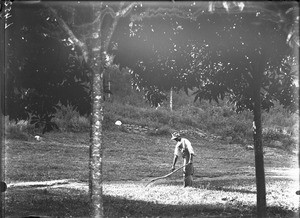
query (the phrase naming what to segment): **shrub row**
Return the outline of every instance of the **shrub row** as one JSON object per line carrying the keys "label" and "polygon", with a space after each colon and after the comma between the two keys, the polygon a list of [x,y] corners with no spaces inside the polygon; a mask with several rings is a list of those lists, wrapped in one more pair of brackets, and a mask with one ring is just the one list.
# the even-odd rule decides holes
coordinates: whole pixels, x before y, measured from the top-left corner
{"label": "shrub row", "polygon": [[[175,130],[186,129],[191,127],[198,128],[204,131],[224,138],[228,137],[232,137],[232,143],[250,143],[253,141],[252,136],[252,113],[247,111],[237,114],[232,110],[230,106],[223,102],[218,105],[216,103],[210,104],[206,102],[193,104],[186,102],[171,112],[168,107],[161,107],[157,109],[151,108],[147,105],[133,106],[126,103],[110,102],[105,102],[103,126],[103,129],[112,131],[116,129],[115,121],[120,120],[124,123],[148,126],[157,130],[150,133],[152,135],[166,135]],[[271,146],[274,141],[281,141],[286,148],[296,144],[295,139],[298,135],[298,116],[294,114],[290,114],[279,105],[277,105],[268,113],[263,113],[262,120],[264,129],[263,134],[264,143]],[[81,116],[75,107],[70,105],[66,106],[60,105],[60,109],[58,109],[53,120],[58,126],[61,131],[79,132],[80,131],[89,131],[90,127],[90,116]],[[6,129],[5,133],[9,138],[28,139],[28,135],[35,134],[40,131],[36,129],[26,121],[12,122],[6,116],[5,125]]]}

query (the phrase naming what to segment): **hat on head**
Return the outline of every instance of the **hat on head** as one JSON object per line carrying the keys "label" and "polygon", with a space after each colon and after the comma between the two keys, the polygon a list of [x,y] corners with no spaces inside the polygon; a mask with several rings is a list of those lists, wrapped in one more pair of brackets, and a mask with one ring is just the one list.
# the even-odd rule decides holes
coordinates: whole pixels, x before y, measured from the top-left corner
{"label": "hat on head", "polygon": [[180,137],[180,134],[177,132],[176,132],[172,133],[171,141],[172,140],[173,140]]}

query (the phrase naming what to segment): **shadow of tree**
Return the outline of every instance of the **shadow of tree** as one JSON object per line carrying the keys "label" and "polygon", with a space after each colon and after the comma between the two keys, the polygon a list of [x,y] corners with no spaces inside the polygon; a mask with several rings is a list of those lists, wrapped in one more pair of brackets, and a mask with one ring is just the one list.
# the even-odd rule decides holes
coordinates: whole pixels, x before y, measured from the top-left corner
{"label": "shadow of tree", "polygon": [[172,205],[158,204],[151,202],[140,201],[121,198],[114,197],[110,196],[104,196],[104,212],[107,217],[239,217],[243,214],[243,217],[253,217],[253,212],[247,213],[244,214],[239,210],[226,208],[222,205],[187,205]]}
{"label": "shadow of tree", "polygon": [[[192,183],[194,188],[198,188],[210,190],[214,190],[228,192],[236,192],[248,194],[256,194],[256,191],[250,190],[248,190],[250,189],[242,186],[245,185],[251,185],[255,186],[255,179],[223,179],[221,180],[212,178],[211,180],[204,180],[198,179]],[[178,181],[164,181],[157,184],[166,184],[170,185],[179,186],[183,183],[177,180]],[[239,188],[236,187],[239,186]]]}
{"label": "shadow of tree", "polygon": [[[7,191],[5,206],[5,217],[41,217],[45,216],[52,217],[89,217],[89,195],[86,191],[61,188],[57,189],[25,188],[15,188]],[[105,217],[111,218],[126,217],[137,217],[141,218],[146,217],[227,217],[255,217],[255,207],[239,208],[233,207],[229,204],[208,204],[186,205],[180,205],[160,204],[152,202],[115,197],[104,195],[103,200],[104,211]],[[299,211],[296,215],[294,212],[281,207],[269,207],[268,210],[269,217],[294,217],[299,216]]]}
{"label": "shadow of tree", "polygon": [[236,192],[248,194],[254,194],[258,193],[256,191],[252,191],[245,189],[240,189],[230,188],[216,187],[215,189],[211,189],[211,188],[208,190],[218,190],[226,192]]}
{"label": "shadow of tree", "polygon": [[[104,196],[104,211],[106,217],[136,217],[140,218],[145,217],[173,217],[177,218],[182,217],[228,217],[232,218],[237,217],[244,217],[248,218],[256,217],[256,207],[249,208],[244,211],[226,206],[222,204],[212,204],[190,205],[172,205],[158,204],[150,202],[140,201],[121,198],[114,197],[110,196]],[[268,217],[278,217],[285,218],[298,217],[300,212],[296,213],[285,209],[280,207],[268,207]]]}

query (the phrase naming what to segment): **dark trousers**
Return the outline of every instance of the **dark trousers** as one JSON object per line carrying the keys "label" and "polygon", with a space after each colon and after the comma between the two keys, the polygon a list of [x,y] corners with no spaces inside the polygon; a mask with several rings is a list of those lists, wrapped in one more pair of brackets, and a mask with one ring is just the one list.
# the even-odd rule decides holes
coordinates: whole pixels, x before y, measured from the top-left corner
{"label": "dark trousers", "polygon": [[[194,173],[194,169],[193,164],[190,164],[186,166],[183,169],[183,183],[184,187],[192,186],[193,184],[193,179],[192,177]],[[188,157],[186,158],[184,158],[184,163],[182,164],[186,165],[188,163],[189,159]]]}

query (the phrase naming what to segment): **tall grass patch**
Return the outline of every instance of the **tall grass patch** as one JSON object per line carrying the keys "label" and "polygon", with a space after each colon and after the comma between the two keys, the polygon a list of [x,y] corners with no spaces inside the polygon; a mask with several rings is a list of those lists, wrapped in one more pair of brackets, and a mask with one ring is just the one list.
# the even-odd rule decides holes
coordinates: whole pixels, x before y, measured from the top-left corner
{"label": "tall grass patch", "polygon": [[[190,97],[182,102],[172,111],[166,106],[155,109],[148,106],[138,107],[126,104],[122,104],[117,102],[110,103],[106,103],[105,108],[105,114],[104,123],[107,128],[113,125],[116,120],[120,120],[124,123],[143,125],[159,129],[166,134],[174,129],[198,128],[206,132],[220,136],[223,138],[231,138],[230,143],[246,144],[253,142],[253,129],[252,131],[253,115],[251,111],[244,111],[237,114],[231,105],[225,101],[222,101],[218,104],[214,102],[210,103],[206,101],[191,103]],[[279,141],[282,148],[287,149],[294,147],[298,134],[297,120],[299,120],[295,114],[291,114],[279,105],[275,103],[275,107],[271,109],[269,113],[263,112],[262,116],[263,132],[263,141],[266,146],[274,146],[274,141]],[[183,98],[177,97],[177,101]],[[156,134],[156,131],[150,134]]]}
{"label": "tall grass patch", "polygon": [[8,116],[5,116],[4,123],[4,130],[5,128],[4,134],[6,139],[11,139],[24,140],[26,141],[33,137],[35,134],[39,134],[42,130],[41,128],[37,128],[27,120],[21,120],[17,121],[13,120],[10,120]]}
{"label": "tall grass patch", "polygon": [[113,102],[115,103],[108,103],[105,105],[104,119],[106,119],[105,117],[110,117],[110,123],[107,123],[107,125],[114,125],[115,120],[120,120],[123,122],[121,123],[135,124],[143,126],[147,126],[156,128],[172,124],[174,121],[172,113],[163,108],[157,110],[153,108],[149,107],[135,107],[131,105],[125,104],[120,104]]}
{"label": "tall grass patch", "polygon": [[219,105],[215,103],[210,104],[203,100],[203,104],[197,103],[188,107],[183,107],[178,109],[179,114],[181,122],[186,124],[190,126],[198,128],[210,133],[220,136],[224,138],[228,137],[232,137],[233,143],[241,143],[252,139],[252,116],[249,111],[245,111],[241,113],[237,114],[228,104],[222,103]]}
{"label": "tall grass patch", "polygon": [[27,121],[23,120],[17,121],[19,122],[9,120],[9,118],[7,115],[5,118],[5,137],[9,139],[27,140],[29,139],[29,135],[26,129],[27,129],[28,123]]}
{"label": "tall grass patch", "polygon": [[[253,114],[249,111],[244,111],[237,114],[231,105],[225,100],[218,103],[214,102],[202,101],[193,102],[193,96],[187,96],[183,93],[174,93],[174,106],[172,112],[166,101],[163,106],[156,109],[151,107],[141,100],[141,95],[136,94],[125,97],[121,100],[116,96],[114,100],[104,102],[104,115],[103,126],[104,130],[116,130],[115,121],[120,120],[124,123],[151,127],[157,130],[150,133],[156,135],[167,134],[173,130],[196,128],[200,129],[207,133],[214,134],[223,138],[231,138],[230,143],[237,143],[241,144],[253,142],[253,134],[252,130]],[[275,143],[280,144],[282,148],[288,149],[294,147],[297,142],[299,126],[299,119],[297,114],[291,114],[280,105],[275,103],[275,105],[268,113],[264,111],[262,115],[263,135],[263,141],[265,146],[274,146],[274,141],[280,141]],[[56,111],[55,121],[62,131],[70,131],[74,132],[83,131],[88,131],[90,126],[90,116],[81,116],[74,106],[69,105],[65,106],[61,105],[60,109]],[[16,129],[10,131],[21,131]]]}
{"label": "tall grass patch", "polygon": [[64,106],[66,105],[59,105],[59,109],[56,110],[54,121],[58,126],[61,131],[79,132],[80,131],[88,131],[90,127],[90,120],[88,116],[81,116],[75,106],[70,105]]}
{"label": "tall grass patch", "polygon": [[265,112],[262,114],[263,132],[263,139],[267,146],[271,146],[272,147],[276,146],[288,150],[294,150],[298,144],[299,136],[299,114],[290,112],[281,105],[279,103],[275,103],[275,105],[269,112]]}

